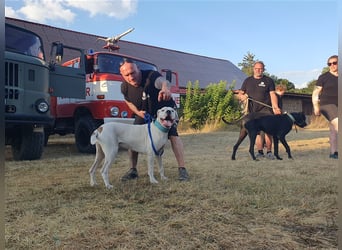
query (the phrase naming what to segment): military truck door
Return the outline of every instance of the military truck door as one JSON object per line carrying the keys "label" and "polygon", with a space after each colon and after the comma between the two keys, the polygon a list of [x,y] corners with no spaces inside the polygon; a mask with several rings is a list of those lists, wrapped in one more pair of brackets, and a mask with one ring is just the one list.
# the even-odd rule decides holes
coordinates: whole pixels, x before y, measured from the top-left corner
{"label": "military truck door", "polygon": [[[60,43],[53,43],[51,48],[49,68],[50,68],[50,95],[58,97],[65,97],[72,98],[85,99],[85,82],[86,84],[85,75],[85,66],[84,57],[85,59],[84,51],[80,49],[67,46]],[[78,58],[74,65],[63,66],[64,58],[68,59],[73,58]],[[69,52],[66,55],[65,51]]]}

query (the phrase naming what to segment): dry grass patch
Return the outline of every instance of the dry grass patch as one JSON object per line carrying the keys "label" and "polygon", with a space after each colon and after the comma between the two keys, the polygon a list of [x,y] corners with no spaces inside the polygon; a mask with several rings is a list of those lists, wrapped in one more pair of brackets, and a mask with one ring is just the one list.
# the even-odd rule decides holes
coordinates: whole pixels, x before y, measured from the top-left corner
{"label": "dry grass patch", "polygon": [[6,249],[266,249],[337,249],[337,161],[329,159],[328,130],[300,130],[297,134],[293,131],[286,137],[293,152],[294,160],[288,160],[281,145],[280,150],[283,161],[263,160],[256,162],[249,159],[247,139],[239,148],[236,161],[230,161],[231,148],[237,139],[238,133],[225,131],[210,133],[194,133],[181,135],[185,145],[187,165],[191,178],[191,182],[181,183],[177,180],[178,174],[175,160],[169,144],[164,154],[165,173],[169,180],[155,185],[149,184],[145,157],[140,157],[139,161],[140,179],[123,184],[119,179],[128,169],[127,155],[125,151],[120,152],[118,160],[109,173],[114,187],[112,191],[105,190],[100,174],[98,177],[99,187],[90,188],[88,170],[95,156],[77,153],[72,138],[55,137],[47,147],[42,160],[34,161],[14,162],[7,154],[6,171]]}

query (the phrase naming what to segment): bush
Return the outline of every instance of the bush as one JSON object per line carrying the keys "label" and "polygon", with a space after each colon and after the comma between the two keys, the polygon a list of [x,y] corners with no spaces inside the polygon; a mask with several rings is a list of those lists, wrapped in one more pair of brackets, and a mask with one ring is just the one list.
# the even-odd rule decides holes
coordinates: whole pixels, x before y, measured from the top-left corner
{"label": "bush", "polygon": [[241,110],[238,101],[234,96],[233,92],[234,84],[231,84],[227,91],[227,81],[221,81],[218,83],[212,83],[207,86],[205,90],[200,89],[198,80],[193,85],[190,81],[187,85],[186,96],[181,100],[184,104],[183,115],[184,121],[189,124],[192,129],[202,129],[204,125],[210,124],[211,127],[216,127],[222,124],[222,117],[229,121],[233,121],[241,116]]}

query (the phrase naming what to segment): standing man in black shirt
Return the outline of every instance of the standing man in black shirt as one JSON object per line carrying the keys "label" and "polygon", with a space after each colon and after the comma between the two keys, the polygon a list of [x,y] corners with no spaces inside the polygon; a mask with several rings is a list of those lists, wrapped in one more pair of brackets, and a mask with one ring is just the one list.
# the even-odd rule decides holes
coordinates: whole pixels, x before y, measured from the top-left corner
{"label": "standing man in black shirt", "polygon": [[[253,76],[247,77],[243,83],[241,88],[238,92],[238,97],[242,102],[248,97],[248,113],[258,113],[258,117],[266,115],[281,114],[281,110],[278,106],[278,99],[275,92],[275,85],[273,80],[269,77],[264,75],[265,67],[264,63],[261,61],[256,61],[253,66]],[[267,149],[266,158],[271,159],[275,159],[272,153],[272,136],[265,133],[265,142],[262,135],[258,135],[256,139],[256,145],[258,152],[256,155],[257,158],[263,157],[265,156],[263,150],[265,144]]]}

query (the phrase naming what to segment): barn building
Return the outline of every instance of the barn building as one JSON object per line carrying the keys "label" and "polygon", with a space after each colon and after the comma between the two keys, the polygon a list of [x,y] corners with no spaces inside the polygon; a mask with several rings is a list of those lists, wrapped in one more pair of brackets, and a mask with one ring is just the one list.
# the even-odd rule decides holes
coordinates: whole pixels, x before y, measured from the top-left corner
{"label": "barn building", "polygon": [[[161,69],[170,69],[178,73],[179,81],[179,86],[183,95],[189,81],[193,83],[197,80],[202,90],[211,83],[217,83],[222,80],[228,82],[228,87],[233,84],[234,89],[239,89],[247,76],[236,66],[228,60],[221,59],[192,54],[174,50],[121,40],[117,43],[120,48],[119,52],[125,54],[144,59],[154,63]],[[103,50],[103,43],[97,41],[99,36],[54,27],[37,23],[6,17],[5,20],[8,23],[31,30],[37,33],[43,40],[47,56],[49,56],[49,48],[51,43],[57,41],[64,43],[70,46],[79,47],[85,49],[92,49],[96,51]],[[307,115],[312,115],[311,95],[291,93],[285,93],[283,100],[283,108],[288,112],[297,112],[302,111]]]}
{"label": "barn building", "polygon": [[[157,65],[159,69],[170,69],[178,73],[179,81],[179,87],[185,91],[188,82],[199,81],[200,87],[204,88],[211,83],[217,83],[222,80],[227,81],[228,85],[234,83],[235,88],[239,88],[246,76],[237,66],[227,60],[203,56],[152,46],[121,40],[117,43],[120,48],[119,53],[125,54],[140,58],[151,62]],[[78,47],[86,50],[91,48],[95,51],[99,51],[103,50],[104,42],[97,41],[99,36],[54,27],[37,23],[6,17],[6,22],[17,26],[22,27],[37,33],[43,39],[46,55],[52,42],[58,41],[73,47]],[[118,33],[123,32],[118,30]]]}

